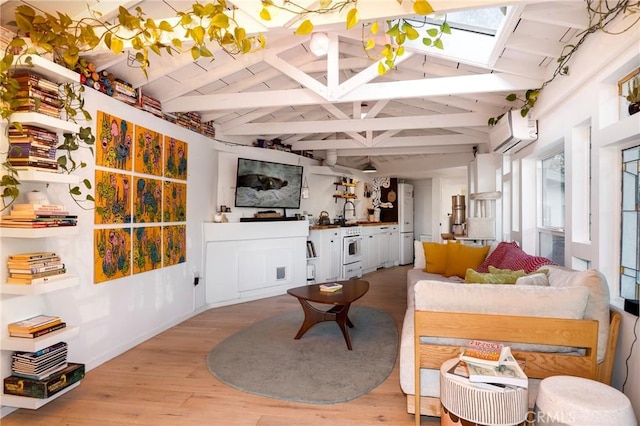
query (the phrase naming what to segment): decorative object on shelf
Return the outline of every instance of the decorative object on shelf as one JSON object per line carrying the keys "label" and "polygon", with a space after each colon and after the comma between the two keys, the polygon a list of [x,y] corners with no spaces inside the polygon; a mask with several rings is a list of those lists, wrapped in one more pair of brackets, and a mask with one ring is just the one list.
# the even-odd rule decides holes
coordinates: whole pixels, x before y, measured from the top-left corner
{"label": "decorative object on shelf", "polygon": [[618,95],[624,97],[629,103],[628,108],[629,116],[640,112],[640,68],[638,68],[629,73],[618,82]]}

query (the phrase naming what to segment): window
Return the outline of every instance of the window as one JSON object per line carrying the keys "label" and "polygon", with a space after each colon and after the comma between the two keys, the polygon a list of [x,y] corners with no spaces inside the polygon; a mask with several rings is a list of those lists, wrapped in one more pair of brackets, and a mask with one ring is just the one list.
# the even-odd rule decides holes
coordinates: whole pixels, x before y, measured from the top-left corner
{"label": "window", "polygon": [[539,225],[538,230],[538,254],[552,260],[560,265],[564,265],[564,254],[565,238],[564,234],[565,224],[565,163],[564,151],[542,160],[540,164],[541,188],[541,208]]}
{"label": "window", "polygon": [[622,150],[622,202],[621,211],[622,215],[621,228],[620,291],[621,298],[636,300],[640,298],[640,198],[640,146]]}

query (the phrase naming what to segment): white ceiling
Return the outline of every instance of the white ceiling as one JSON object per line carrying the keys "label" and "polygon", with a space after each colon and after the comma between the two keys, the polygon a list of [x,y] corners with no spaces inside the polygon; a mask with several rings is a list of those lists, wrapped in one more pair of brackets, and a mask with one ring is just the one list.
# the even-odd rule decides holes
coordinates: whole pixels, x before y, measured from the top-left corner
{"label": "white ceiling", "polygon": [[[238,8],[236,15],[247,32],[263,30],[268,48],[235,58],[216,46],[209,46],[216,59],[204,58],[193,61],[189,52],[153,57],[147,78],[139,69],[130,67],[125,54],[116,56],[106,51],[96,52],[91,58],[100,70],[107,70],[161,101],[165,112],[198,111],[203,119],[216,121],[221,139],[248,143],[256,139],[280,139],[297,150],[311,150],[317,158],[324,156],[327,149],[337,149],[338,164],[359,169],[371,158],[381,175],[412,179],[437,176],[452,170],[462,170],[472,158],[474,145],[482,152],[488,151],[488,119],[504,112],[514,106],[505,100],[507,94],[537,87],[552,74],[561,51],[588,22],[584,0],[559,1],[433,0],[431,4],[438,12],[494,4],[511,6],[503,27],[489,43],[477,44],[462,31],[444,37],[445,51],[407,44],[407,51],[397,63],[395,69],[382,76],[377,74],[377,63],[368,57],[362,47],[362,29],[358,26],[350,31],[345,30],[344,17],[323,15],[316,23],[316,30],[326,31],[330,37],[329,56],[317,57],[309,52],[309,36],[295,36],[290,15],[272,12],[272,21],[266,23],[259,18],[260,0],[238,0],[229,2]],[[138,6],[152,19],[167,19],[189,9],[194,1],[154,0],[132,1],[1,1],[1,23],[6,26],[16,5],[22,3],[47,12],[62,11],[76,18],[86,13],[88,3],[108,17],[122,5],[132,10]],[[402,5],[393,0],[367,0],[358,3],[362,24],[381,17],[411,16],[411,1],[405,0]],[[369,112],[366,118],[360,119],[360,110],[365,103]]]}

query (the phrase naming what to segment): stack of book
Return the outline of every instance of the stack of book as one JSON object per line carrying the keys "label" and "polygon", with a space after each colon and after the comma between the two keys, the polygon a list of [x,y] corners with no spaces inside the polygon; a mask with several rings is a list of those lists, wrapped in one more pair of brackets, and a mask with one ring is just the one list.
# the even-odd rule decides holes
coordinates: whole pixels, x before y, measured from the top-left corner
{"label": "stack of book", "polygon": [[60,342],[36,352],[15,352],[12,356],[12,375],[29,379],[38,380],[46,380],[53,374],[64,369],[68,366],[67,359],[67,342]]}
{"label": "stack of book", "polygon": [[112,97],[133,106],[137,105],[138,99],[138,93],[136,89],[129,83],[125,81],[118,78],[115,78],[112,82]]}
{"label": "stack of book", "polygon": [[60,317],[56,316],[38,315],[21,321],[8,324],[9,337],[29,338],[33,339],[50,333],[54,331],[62,329],[66,327],[66,323],[62,321]]}
{"label": "stack of book", "polygon": [[465,380],[478,386],[498,390],[503,390],[513,387],[528,388],[528,379],[524,371],[524,362],[515,360],[511,353],[510,348],[499,343],[487,342],[475,340],[462,350],[459,361],[446,373],[448,377]]}
{"label": "stack of book", "polygon": [[68,211],[55,208],[58,205],[50,205],[46,206],[34,204],[29,208],[29,204],[19,205],[13,207],[9,215],[0,216],[0,227],[15,228],[43,228],[50,227],[73,226],[77,226],[77,215],[71,215]]}
{"label": "stack of book", "polygon": [[152,114],[159,117],[163,117],[162,110],[160,101],[144,93],[139,89],[138,107],[139,108]]}
{"label": "stack of book", "polygon": [[65,278],[67,275],[66,269],[59,256],[52,252],[41,252],[37,253],[27,253],[10,255],[7,260],[7,264],[9,275],[7,279],[7,284],[39,284],[48,282],[57,279]]}
{"label": "stack of book", "polygon": [[46,378],[41,380],[37,380],[14,375],[9,376],[4,379],[4,393],[18,396],[44,399],[48,398],[78,382],[85,376],[85,364],[69,363],[66,367],[59,371],[52,373]]}
{"label": "stack of book", "polygon": [[37,112],[60,119],[60,111],[63,103],[60,101],[58,84],[48,80],[34,73],[23,73],[12,77],[19,82],[19,90],[16,97],[21,103],[15,110],[19,112]]}
{"label": "stack of book", "polygon": [[58,168],[58,164],[56,158],[56,147],[59,141],[57,134],[46,129],[34,126],[23,125],[21,130],[11,126],[8,133],[9,141],[9,148],[7,158],[10,164],[15,168],[19,170],[32,169],[50,172],[57,172]]}
{"label": "stack of book", "polygon": [[216,133],[215,131],[214,122],[213,120],[205,122],[202,122],[202,134],[207,137],[211,138],[215,138]]}
{"label": "stack of book", "polygon": [[320,284],[319,288],[321,292],[325,292],[332,293],[341,290],[343,287],[343,285],[339,283],[328,283],[324,284]]}

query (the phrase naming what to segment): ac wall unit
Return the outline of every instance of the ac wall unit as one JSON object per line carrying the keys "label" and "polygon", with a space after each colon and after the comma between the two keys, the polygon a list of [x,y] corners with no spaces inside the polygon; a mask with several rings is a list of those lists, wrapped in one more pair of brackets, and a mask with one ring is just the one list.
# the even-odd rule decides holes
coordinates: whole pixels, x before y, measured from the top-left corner
{"label": "ac wall unit", "polygon": [[513,154],[519,151],[537,139],[537,120],[532,119],[529,114],[523,118],[520,110],[510,110],[499,120],[497,124],[490,128],[489,135],[490,145],[493,152],[504,154]]}

